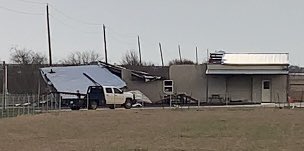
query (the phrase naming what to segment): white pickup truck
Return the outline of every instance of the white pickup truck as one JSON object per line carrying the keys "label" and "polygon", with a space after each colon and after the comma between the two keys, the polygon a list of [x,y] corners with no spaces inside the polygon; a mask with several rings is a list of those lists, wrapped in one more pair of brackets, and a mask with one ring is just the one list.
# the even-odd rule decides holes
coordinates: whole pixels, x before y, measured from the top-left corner
{"label": "white pickup truck", "polygon": [[[120,89],[112,86],[89,86],[87,90],[87,94],[80,94],[78,95],[78,99],[71,101],[70,102],[70,108],[73,110],[79,110],[80,108],[84,108],[95,109],[99,106],[106,106],[112,109],[122,106],[126,108],[126,109],[130,109],[135,102],[133,93],[128,92],[124,92]],[[82,99],[81,96],[85,96]]]}

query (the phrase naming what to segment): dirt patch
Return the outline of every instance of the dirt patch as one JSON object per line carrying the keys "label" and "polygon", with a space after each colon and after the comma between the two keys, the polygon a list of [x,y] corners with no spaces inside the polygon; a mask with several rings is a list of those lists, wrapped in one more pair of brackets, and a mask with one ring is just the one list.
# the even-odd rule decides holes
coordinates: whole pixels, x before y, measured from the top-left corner
{"label": "dirt patch", "polygon": [[293,110],[283,109],[258,108],[252,109],[235,109],[204,109],[203,111],[189,110],[123,110],[89,111],[63,112],[59,114],[44,114],[32,116],[24,116],[8,119],[4,119],[0,120],[0,142],[1,150],[26,150],[30,151],[37,150],[41,151],[64,150],[72,151],[75,150],[128,150],[135,151],[158,150],[247,150],[301,150],[304,146],[304,132],[303,128],[304,122],[304,110],[298,109]]}

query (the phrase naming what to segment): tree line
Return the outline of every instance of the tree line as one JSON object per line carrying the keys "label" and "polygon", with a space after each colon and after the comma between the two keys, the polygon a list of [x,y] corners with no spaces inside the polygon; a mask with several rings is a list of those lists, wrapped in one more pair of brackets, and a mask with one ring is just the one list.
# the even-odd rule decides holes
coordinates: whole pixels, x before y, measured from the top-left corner
{"label": "tree line", "polygon": [[[38,53],[30,49],[14,47],[13,46],[10,50],[10,60],[12,63],[19,64],[25,64],[23,65],[32,64],[47,64],[48,59],[47,58],[44,54]],[[100,61],[102,59],[100,55],[97,52],[93,51],[76,51],[71,53],[66,57],[66,58],[59,61],[59,64],[75,65],[88,64],[92,62]],[[152,62],[140,61],[138,55],[135,51],[129,50],[121,59],[120,64],[123,65],[144,66],[155,66]],[[170,61],[169,60],[169,65],[180,64],[193,64],[195,63],[191,60],[187,59],[174,59]]]}

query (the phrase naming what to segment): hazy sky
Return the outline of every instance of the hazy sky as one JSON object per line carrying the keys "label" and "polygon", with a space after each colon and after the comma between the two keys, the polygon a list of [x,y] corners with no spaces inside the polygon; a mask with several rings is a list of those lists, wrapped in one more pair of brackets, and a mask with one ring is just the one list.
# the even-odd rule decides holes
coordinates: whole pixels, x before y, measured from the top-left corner
{"label": "hazy sky", "polygon": [[108,47],[108,58],[111,63],[119,63],[122,56],[128,50],[137,50],[137,35],[141,36],[143,60],[152,62],[159,65],[161,63],[159,55],[158,42],[162,42],[165,62],[178,57],[178,44],[181,45],[182,56],[195,61],[195,46],[198,46],[200,63],[206,59],[206,51],[223,50],[230,52],[290,52],[290,64],[304,65],[304,28],[304,0],[298,0],[28,0],[0,0],[0,60],[9,61],[10,48],[17,45],[22,48],[27,48],[48,55],[46,25],[45,2],[50,3],[50,12],[53,58],[55,63],[74,51],[93,50],[104,56],[102,29],[101,23],[107,25]]}

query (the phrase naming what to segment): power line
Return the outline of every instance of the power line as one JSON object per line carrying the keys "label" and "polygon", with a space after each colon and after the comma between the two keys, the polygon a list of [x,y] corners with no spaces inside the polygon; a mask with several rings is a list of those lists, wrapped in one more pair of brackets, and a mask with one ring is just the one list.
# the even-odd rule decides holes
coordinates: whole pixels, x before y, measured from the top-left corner
{"label": "power line", "polygon": [[35,13],[23,11],[21,11],[9,8],[2,6],[0,6],[0,9],[12,12],[25,15],[36,15],[41,16],[45,14],[42,13]]}
{"label": "power line", "polygon": [[86,34],[100,34],[100,32],[98,31],[85,31],[79,28],[66,23],[63,21],[57,18],[50,14],[50,15],[52,18],[53,19],[57,22],[67,27],[69,27],[70,30],[71,28],[77,31],[79,31]]}
{"label": "power line", "polygon": [[56,8],[52,5],[49,4],[53,10],[54,10],[59,13],[63,16],[71,20],[73,20],[80,23],[87,25],[94,26],[102,26],[103,24],[98,23],[94,23],[88,22],[78,19],[74,17],[72,17],[68,15],[67,15],[62,11]]}
{"label": "power line", "polygon": [[133,38],[137,37],[138,34],[132,33],[121,33],[117,31],[110,27],[108,27],[108,30],[114,34],[118,35],[119,36],[126,37],[130,39],[135,39]]}
{"label": "power line", "polygon": [[[85,21],[72,16],[68,15],[54,6],[55,5],[50,4],[49,5],[54,11],[58,13],[62,16],[73,21],[86,25],[93,26],[101,26],[104,24],[98,23],[94,23]],[[126,34],[118,32],[114,30],[112,29],[114,28],[108,27],[106,28],[113,34],[115,34],[120,37],[124,37],[129,39],[133,38],[132,39],[137,36],[137,34],[129,33],[131,34]],[[65,24],[64,22],[63,24]],[[86,33],[88,33],[87,31]]]}
{"label": "power line", "polygon": [[48,3],[44,2],[40,2],[28,0],[17,0],[15,1],[20,1],[21,2],[34,4],[45,5]]}
{"label": "power line", "polygon": [[[136,44],[137,43],[133,43],[121,38],[122,37],[116,36],[113,34],[111,34],[110,31],[108,35],[109,39],[111,39],[124,44],[126,46],[132,46],[132,47],[136,45]],[[135,42],[136,39],[134,37],[134,42]]]}

